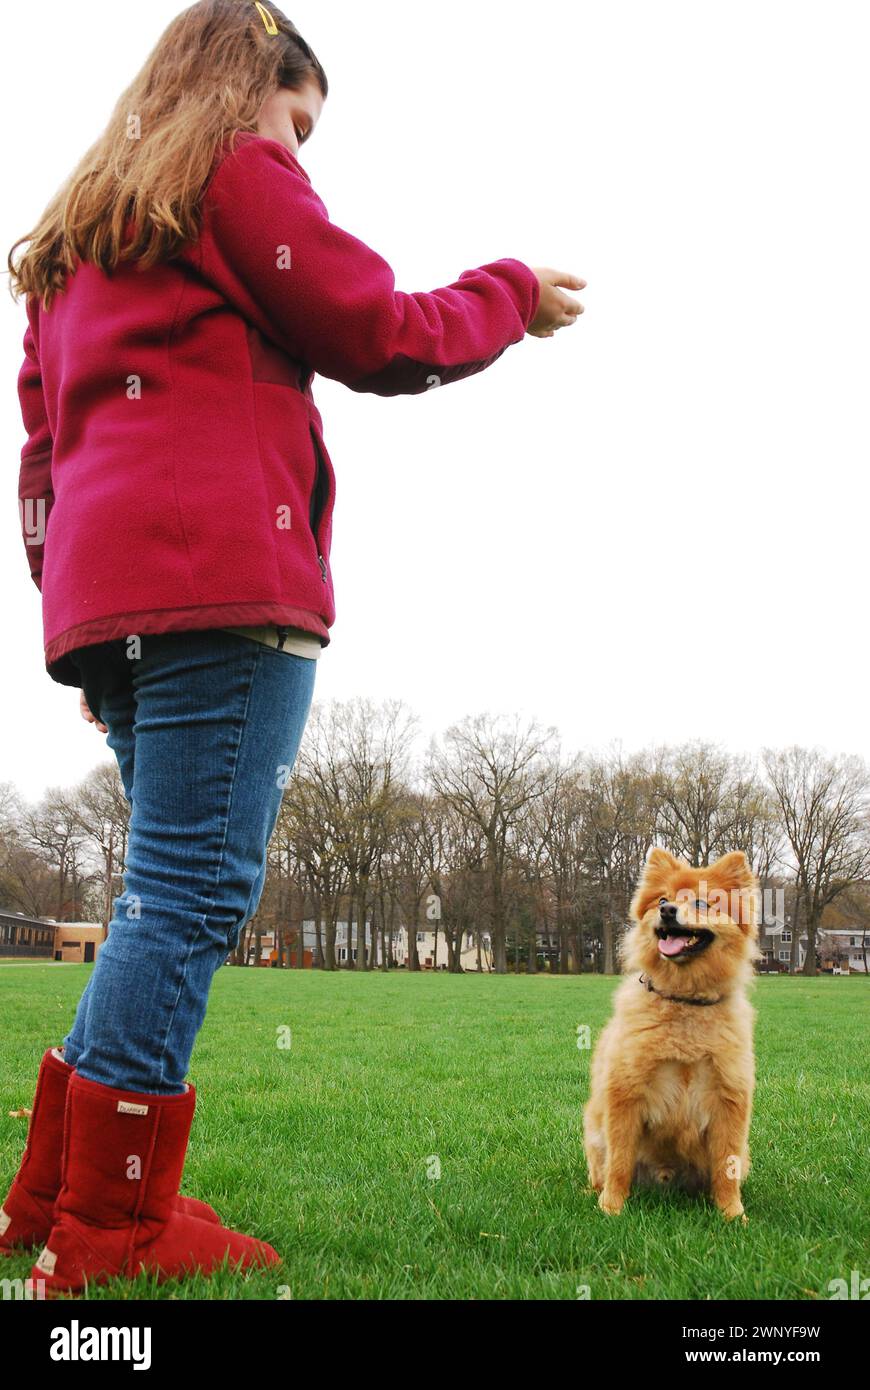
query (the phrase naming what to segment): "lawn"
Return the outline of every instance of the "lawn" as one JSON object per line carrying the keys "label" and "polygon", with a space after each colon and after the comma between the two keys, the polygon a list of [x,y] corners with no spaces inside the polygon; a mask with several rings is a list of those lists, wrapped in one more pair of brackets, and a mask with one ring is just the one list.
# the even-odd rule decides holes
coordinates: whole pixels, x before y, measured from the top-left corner
{"label": "lawn", "polygon": [[[277,1274],[219,1275],[159,1286],[147,1278],[94,1290],[92,1297],[363,1299],[577,1299],[586,1285],[591,1299],[827,1299],[829,1280],[870,1275],[870,1174],[867,1162],[870,1109],[867,1057],[868,983],[858,979],[762,978],[756,984],[758,1080],[751,1140],[753,1168],[743,1191],[749,1226],[724,1223],[712,1205],[670,1193],[633,1195],[619,1219],[602,1215],[587,1188],[581,1141],[581,1106],[587,1096],[589,1052],[577,1050],[577,1025],[591,1024],[593,1040],[607,1016],[615,979],[327,973],[226,968],[219,972],[189,1074],[199,1094],[183,1190],[210,1200],[226,1222],[275,1244],[286,1261]],[[9,1118],[8,1111],[30,1103],[38,1058],[65,1033],[91,966],[0,968],[3,1045],[0,1072],[0,1185],[5,1193],[23,1148],[27,1120]],[[32,1260],[3,1260],[3,1277],[24,1277]]]}

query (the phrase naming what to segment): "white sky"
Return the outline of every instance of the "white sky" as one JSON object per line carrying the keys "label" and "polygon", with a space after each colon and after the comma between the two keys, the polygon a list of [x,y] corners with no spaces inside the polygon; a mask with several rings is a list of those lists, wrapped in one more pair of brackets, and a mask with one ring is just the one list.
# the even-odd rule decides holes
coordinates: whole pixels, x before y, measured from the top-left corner
{"label": "white sky", "polygon": [[[502,255],[575,272],[588,280],[582,319],[550,340],[524,339],[482,375],[416,398],[361,397],[319,377],[313,383],[338,481],[332,557],[338,616],[319,670],[316,698],[401,697],[420,715],[424,733],[441,731],[465,713],[515,711],[559,727],[566,752],[620,740],[626,749],[702,736],[744,751],[795,741],[870,755],[867,679],[868,369],[870,274],[866,137],[870,123],[866,7],[853,3],[663,0],[515,3],[287,3],[284,7],[325,64],[332,91],[302,162],[334,220],[388,258],[404,291],[435,289]],[[180,5],[164,0],[129,7],[104,0],[42,0],[3,55],[3,260],[104,125],[116,100]],[[103,737],[79,718],[77,695],[44,673],[40,604],[19,535],[16,484],[23,434],[16,392],[25,308],[0,295],[1,415],[7,494],[0,515],[4,624],[0,774],[34,798],[49,785],[74,783],[108,752]]]}

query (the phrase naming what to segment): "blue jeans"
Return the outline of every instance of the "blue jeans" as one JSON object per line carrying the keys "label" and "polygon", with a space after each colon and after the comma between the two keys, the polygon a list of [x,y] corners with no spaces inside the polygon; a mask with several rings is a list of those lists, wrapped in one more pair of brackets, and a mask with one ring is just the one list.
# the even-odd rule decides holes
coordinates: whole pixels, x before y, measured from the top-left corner
{"label": "blue jeans", "polygon": [[79,650],[74,655],[91,712],[108,726],[107,742],[115,754],[131,811],[123,893],[114,900],[114,914],[64,1047],[66,1060],[89,1080],[117,1088],[160,1094],[181,1094],[196,1036],[202,1024],[213,974],[237,944],[242,928],[257,909],[265,882],[267,850],[311,706],[317,662],[220,630],[142,636],[139,659],[128,659],[125,639]]}

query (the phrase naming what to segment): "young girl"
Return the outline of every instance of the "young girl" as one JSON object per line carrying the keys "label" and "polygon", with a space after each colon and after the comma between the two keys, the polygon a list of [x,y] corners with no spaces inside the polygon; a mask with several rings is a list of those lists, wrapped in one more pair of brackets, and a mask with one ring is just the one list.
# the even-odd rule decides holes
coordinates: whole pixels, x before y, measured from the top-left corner
{"label": "young girl", "polygon": [[178,1195],[196,1094],[184,1080],[213,977],[261,899],[269,842],[311,705],[317,661],[336,616],[329,558],[336,482],[310,386],[315,372],[378,395],[417,394],[482,371],[525,334],[545,338],[575,321],[583,307],[559,288],[583,288],[579,278],[505,259],[463,273],[456,283],[429,293],[400,293],[386,261],[333,223],[296,156],[316,126],[329,87],[321,63],[280,10],[250,0],[200,0],[171,23],[95,145],[49,206],[16,264],[9,260],[14,292],[26,294],[28,324],[19,389],[26,432],[18,495],[32,577],[42,593],[46,667],[53,680],[82,689],[82,713],[108,735],[132,811],[123,892],[69,1034],[42,1059],[24,1159],[0,1214],[0,1246],[45,1245],[31,1276],[52,1293],[146,1270],[165,1276],[278,1261],[272,1246],[224,1228],[211,1207]]}

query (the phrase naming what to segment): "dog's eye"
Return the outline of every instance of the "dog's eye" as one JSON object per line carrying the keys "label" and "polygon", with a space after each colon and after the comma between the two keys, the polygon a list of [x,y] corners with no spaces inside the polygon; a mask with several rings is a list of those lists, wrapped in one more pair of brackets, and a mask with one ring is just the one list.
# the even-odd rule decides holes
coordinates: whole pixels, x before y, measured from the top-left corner
{"label": "dog's eye", "polygon": [[707,912],[708,907],[707,903],[700,899],[695,902],[696,909]]}
{"label": "dog's eye", "polygon": [[669,900],[664,896],[661,896],[659,900],[660,905],[665,903]]}

